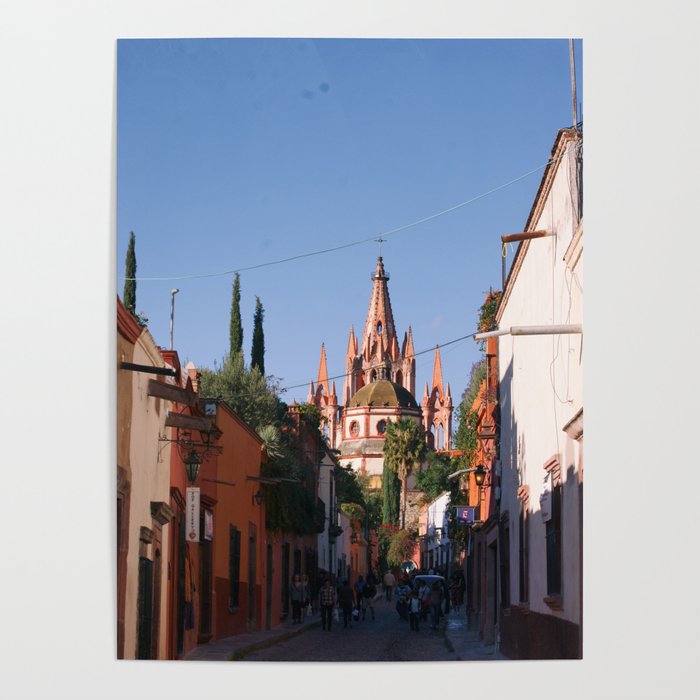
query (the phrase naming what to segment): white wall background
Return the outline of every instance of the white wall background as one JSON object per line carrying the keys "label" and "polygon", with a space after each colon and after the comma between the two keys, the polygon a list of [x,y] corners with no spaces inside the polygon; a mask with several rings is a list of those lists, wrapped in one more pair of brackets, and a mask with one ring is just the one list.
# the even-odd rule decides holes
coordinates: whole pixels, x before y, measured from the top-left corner
{"label": "white wall background", "polygon": [[[429,5],[417,0],[360,0],[356,2],[244,0],[117,2],[3,0],[0,10],[0,182],[3,273],[0,277],[0,355],[4,370],[2,403],[3,574],[0,580],[0,665],[4,694],[13,698],[62,698],[229,697],[234,691],[259,692],[261,697],[308,698],[309,667],[250,665],[116,661],[115,570],[114,250],[115,46],[116,38],[201,36],[576,37],[584,38],[586,231],[586,514],[584,662],[476,664],[434,665],[371,665],[361,670],[365,686],[411,687],[417,697],[433,691],[438,670],[441,688],[481,695],[497,684],[522,698],[541,698],[559,688],[570,699],[594,696],[623,698],[692,697],[697,684],[689,674],[697,659],[697,560],[695,547],[698,476],[696,451],[698,375],[690,359],[697,346],[698,253],[697,218],[697,140],[691,135],[699,114],[697,12],[688,0],[567,3],[557,1],[480,3],[436,0]],[[313,667],[314,681],[338,698],[357,695],[355,684],[342,684],[338,666]],[[665,480],[661,505],[654,498],[659,469]],[[679,346],[692,349],[684,361],[676,361]],[[648,518],[662,507],[663,520]],[[667,537],[667,524],[681,537]],[[661,418],[672,407],[672,422]]]}

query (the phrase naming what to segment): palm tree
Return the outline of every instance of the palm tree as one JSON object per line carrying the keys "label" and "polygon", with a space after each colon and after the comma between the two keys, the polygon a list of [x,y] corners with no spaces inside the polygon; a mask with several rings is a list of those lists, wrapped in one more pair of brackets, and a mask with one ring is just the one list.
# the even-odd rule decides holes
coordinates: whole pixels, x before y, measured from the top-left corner
{"label": "palm tree", "polygon": [[388,423],[384,448],[384,454],[385,464],[393,471],[397,473],[402,485],[401,504],[401,526],[405,528],[405,515],[407,500],[407,481],[414,468],[420,465],[424,457],[426,450],[423,433],[417,423],[408,418],[400,418],[396,421]]}

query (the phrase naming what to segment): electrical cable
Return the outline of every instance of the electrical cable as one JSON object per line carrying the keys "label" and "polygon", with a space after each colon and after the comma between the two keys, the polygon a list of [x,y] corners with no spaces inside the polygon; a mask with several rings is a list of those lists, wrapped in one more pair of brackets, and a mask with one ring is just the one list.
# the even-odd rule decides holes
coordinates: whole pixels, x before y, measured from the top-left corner
{"label": "electrical cable", "polygon": [[[414,353],[413,358],[417,357],[433,351],[438,348],[446,347],[470,338],[473,338],[476,332],[446,342],[424,350]],[[274,392],[282,394],[291,389],[306,387],[314,380],[312,379],[302,383],[281,387],[275,387]],[[346,373],[335,375],[328,377],[328,381],[344,378],[351,375],[353,372],[346,372]],[[236,394],[239,397],[253,396],[257,394],[249,393]]]}
{"label": "electrical cable", "polygon": [[224,276],[281,264],[309,257],[330,253],[371,242],[375,242],[379,238],[396,234],[454,211],[508,187],[545,168],[561,159],[564,153],[557,158],[553,159],[507,182],[453,206],[410,223],[359,240],[336,246],[300,254],[281,259],[219,272],[174,276],[150,277],[117,277],[123,281],[149,282],[162,281],[176,281]]}

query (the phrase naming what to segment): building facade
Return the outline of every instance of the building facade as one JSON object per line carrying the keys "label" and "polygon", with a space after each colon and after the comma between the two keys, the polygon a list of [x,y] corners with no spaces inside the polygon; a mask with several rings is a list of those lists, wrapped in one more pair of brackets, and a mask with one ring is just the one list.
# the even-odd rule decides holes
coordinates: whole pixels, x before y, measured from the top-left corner
{"label": "building facade", "polygon": [[582,314],[583,284],[580,135],[576,129],[560,130],[524,231],[534,236],[521,242],[514,259],[497,314],[500,421],[499,447],[501,546],[506,554],[499,625],[502,650],[512,658],[581,658],[582,648],[582,571],[583,405],[582,378],[583,356]]}

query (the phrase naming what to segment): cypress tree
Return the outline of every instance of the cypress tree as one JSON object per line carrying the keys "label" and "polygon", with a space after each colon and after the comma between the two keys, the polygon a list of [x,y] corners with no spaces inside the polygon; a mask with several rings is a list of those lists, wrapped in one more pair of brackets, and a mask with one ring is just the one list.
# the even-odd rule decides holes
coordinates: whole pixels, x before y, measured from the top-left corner
{"label": "cypress tree", "polygon": [[240,277],[237,272],[234,278],[232,295],[232,299],[230,317],[230,355],[232,359],[235,354],[242,352],[243,333],[240,310]]}
{"label": "cypress tree", "polygon": [[382,480],[382,522],[394,525],[398,525],[400,510],[400,481],[396,473],[385,464],[383,469]]}
{"label": "cypress tree", "polygon": [[255,367],[259,369],[261,375],[265,377],[264,358],[264,341],[263,322],[264,310],[260,299],[256,295],[256,307],[254,319],[254,324],[251,357],[251,369]]}
{"label": "cypress tree", "polygon": [[125,274],[125,281],[123,295],[123,301],[124,305],[131,313],[135,315],[136,299],[136,282],[135,278],[136,274],[135,236],[132,230],[130,234],[130,238],[126,255]]}

